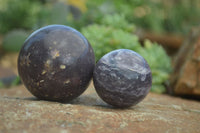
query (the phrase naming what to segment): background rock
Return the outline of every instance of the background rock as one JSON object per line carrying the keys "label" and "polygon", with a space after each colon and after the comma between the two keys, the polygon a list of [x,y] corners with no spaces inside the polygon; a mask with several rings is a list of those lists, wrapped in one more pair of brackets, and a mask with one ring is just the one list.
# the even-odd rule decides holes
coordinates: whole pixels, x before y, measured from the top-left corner
{"label": "background rock", "polygon": [[38,100],[34,97],[22,86],[18,86],[17,88],[7,89],[0,89],[0,132],[5,133],[16,132],[14,133],[31,132],[41,132],[56,133],[54,132],[63,133],[69,133],[71,132],[76,133],[85,132],[92,133],[96,132],[101,133],[107,132],[122,133],[177,133],[198,133],[200,130],[200,103],[195,101],[190,101],[165,95],[161,95],[150,93],[142,102],[137,105],[127,109],[116,109],[104,103],[96,94],[92,84],[85,93],[70,103],[61,103]]}
{"label": "background rock", "polygon": [[174,94],[183,95],[195,95],[200,96],[200,28],[193,30],[190,35],[185,41],[183,45],[180,49],[174,61],[174,72],[171,77],[171,83],[174,89],[173,88],[173,92]]}

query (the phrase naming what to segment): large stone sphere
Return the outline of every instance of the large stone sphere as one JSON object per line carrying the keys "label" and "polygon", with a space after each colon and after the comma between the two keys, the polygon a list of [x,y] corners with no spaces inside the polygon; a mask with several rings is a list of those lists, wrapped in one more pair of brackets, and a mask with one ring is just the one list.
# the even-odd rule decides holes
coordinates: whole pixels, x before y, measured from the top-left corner
{"label": "large stone sphere", "polygon": [[18,69],[19,75],[24,84],[29,91],[35,96],[40,99],[56,101],[67,102],[77,97],[85,91],[92,77],[95,64],[95,58],[93,50],[86,38],[79,32],[73,28],[62,25],[51,25],[42,28],[36,31],[29,36],[25,42],[20,52],[18,59]]}

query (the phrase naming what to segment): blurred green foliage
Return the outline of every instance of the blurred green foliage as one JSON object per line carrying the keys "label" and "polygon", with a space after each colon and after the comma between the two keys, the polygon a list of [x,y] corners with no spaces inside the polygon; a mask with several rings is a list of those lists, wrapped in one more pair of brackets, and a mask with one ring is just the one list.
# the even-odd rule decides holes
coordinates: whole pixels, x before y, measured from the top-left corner
{"label": "blurred green foliage", "polygon": [[[163,48],[155,43],[151,43],[150,41],[146,40],[143,47],[140,43],[137,36],[132,34],[133,31],[135,26],[127,22],[123,15],[120,15],[117,14],[113,15],[106,15],[99,24],[93,24],[82,28],[81,31],[86,38],[88,39],[92,46],[94,50],[96,59],[98,61],[102,56],[111,51],[117,49],[130,49],[135,51],[142,55],[147,61],[149,64],[152,71],[153,82],[152,89],[153,92],[161,93],[165,92],[165,88],[163,84],[169,77],[169,75],[172,69],[171,65],[171,61],[170,59]],[[111,22],[116,22],[116,24],[110,23]],[[124,22],[120,25],[121,23],[119,22]],[[119,26],[115,25],[118,24]],[[108,20],[109,17],[109,22]]]}
{"label": "blurred green foliage", "polygon": [[[79,30],[82,27],[94,23],[99,23],[103,19],[105,15],[110,14],[115,14],[115,13],[124,15],[124,16],[129,23],[134,23],[137,27],[153,31],[160,32],[173,32],[181,34],[187,34],[191,27],[199,25],[200,19],[200,4],[199,0],[169,0],[165,1],[161,0],[101,0],[87,0],[86,3],[87,11],[82,14],[80,19],[74,19],[75,14],[73,13],[77,12],[81,13],[81,9],[76,8],[77,11],[73,12],[74,8],[73,9],[67,5],[67,0],[57,0],[57,2],[54,0],[46,0],[46,3],[41,2],[41,0],[0,0],[0,33],[5,33],[13,29],[24,28],[22,29],[34,30],[39,28],[45,25],[52,24],[66,24],[75,27]],[[77,1],[72,3],[78,3]]]}
{"label": "blurred green foliage", "polygon": [[[191,27],[200,25],[200,4],[199,0],[169,0],[165,1],[161,0],[100,0],[102,1],[96,0],[88,0],[87,3],[88,11],[87,15],[89,15],[82,20],[86,21],[93,22],[97,23],[107,14],[119,13],[124,15],[127,20],[131,23],[133,23],[138,27],[149,30],[159,32],[172,32],[182,34],[187,34]],[[83,20],[86,19],[87,17],[87,20]],[[86,22],[81,22],[84,23]]]}
{"label": "blurred green foliage", "polygon": [[32,29],[37,22],[37,17],[39,13],[40,9],[40,5],[37,1],[25,0],[5,0],[0,2],[1,6],[0,11],[0,33],[5,33],[13,29],[21,28],[26,29]]}
{"label": "blurred green foliage", "polygon": [[[5,1],[0,0],[0,34],[4,34],[12,30],[18,29],[22,29],[32,31],[44,26],[51,24],[68,24],[67,19],[69,14],[68,12],[69,8],[65,3],[61,2],[51,2],[44,4],[41,3],[40,0],[3,0]],[[70,19],[72,20],[68,23],[75,20]]]}

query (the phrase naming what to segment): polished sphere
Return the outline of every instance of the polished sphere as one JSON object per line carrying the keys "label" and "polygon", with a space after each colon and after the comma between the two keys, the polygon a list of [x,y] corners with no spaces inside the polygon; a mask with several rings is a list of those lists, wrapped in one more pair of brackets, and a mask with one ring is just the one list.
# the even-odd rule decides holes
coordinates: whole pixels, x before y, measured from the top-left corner
{"label": "polished sphere", "polygon": [[29,36],[25,42],[20,52],[18,59],[18,69],[19,75],[21,79],[26,87],[32,94],[40,99],[56,101],[67,102],[77,97],[84,92],[88,85],[92,77],[95,64],[95,59],[93,50],[86,38],[79,32],[73,28],[62,25],[51,25],[42,28],[36,31]]}
{"label": "polished sphere", "polygon": [[138,103],[147,95],[151,87],[152,83],[152,77],[150,68],[144,58],[137,53],[131,50],[125,49],[120,49],[111,52],[103,56],[98,62],[94,70],[93,80],[95,88],[99,96],[107,103],[113,106],[121,108],[129,107]]}

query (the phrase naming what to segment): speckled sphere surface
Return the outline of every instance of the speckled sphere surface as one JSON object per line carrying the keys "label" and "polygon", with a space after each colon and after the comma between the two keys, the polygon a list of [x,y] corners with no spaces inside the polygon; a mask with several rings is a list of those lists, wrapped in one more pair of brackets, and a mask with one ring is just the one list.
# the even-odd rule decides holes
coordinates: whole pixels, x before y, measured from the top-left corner
{"label": "speckled sphere surface", "polygon": [[26,87],[32,94],[40,99],[58,101],[63,102],[67,102],[77,97],[84,92],[88,85],[92,77],[95,64],[95,59],[93,50],[85,37],[81,33],[74,29],[63,25],[49,25],[38,30],[33,33],[28,37],[23,46],[20,52],[18,59],[18,69],[19,75],[23,82]]}
{"label": "speckled sphere surface", "polygon": [[103,56],[98,62],[94,70],[93,80],[95,88],[99,96],[107,103],[113,106],[121,108],[129,107],[138,103],[147,95],[151,87],[152,83],[152,77],[150,68],[144,58],[137,53],[131,50],[125,49],[120,49],[111,52]]}

